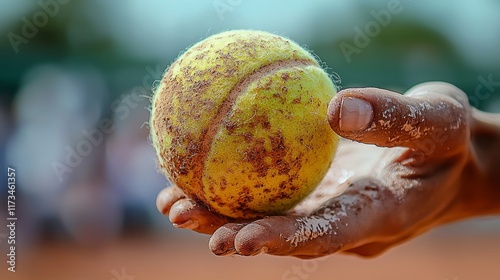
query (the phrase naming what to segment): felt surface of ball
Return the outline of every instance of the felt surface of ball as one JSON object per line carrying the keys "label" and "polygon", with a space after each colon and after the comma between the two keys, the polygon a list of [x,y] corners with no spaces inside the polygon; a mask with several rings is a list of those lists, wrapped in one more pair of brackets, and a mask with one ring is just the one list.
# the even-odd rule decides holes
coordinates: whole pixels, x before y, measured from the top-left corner
{"label": "felt surface of ball", "polygon": [[153,96],[150,124],[152,143],[156,149],[159,166],[171,182],[183,190],[186,195],[204,204],[212,211],[234,218],[250,218],[283,214],[303,199],[320,183],[330,166],[338,143],[338,137],[331,129],[327,120],[327,107],[336,90],[331,80],[312,55],[291,40],[262,31],[236,30],[213,35],[191,47],[174,62],[165,73]]}

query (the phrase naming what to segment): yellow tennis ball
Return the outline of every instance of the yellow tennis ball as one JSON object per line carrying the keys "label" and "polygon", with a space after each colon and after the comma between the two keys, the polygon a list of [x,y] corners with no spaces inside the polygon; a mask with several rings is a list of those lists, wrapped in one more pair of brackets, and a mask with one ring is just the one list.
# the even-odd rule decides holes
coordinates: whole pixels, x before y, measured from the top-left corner
{"label": "yellow tennis ball", "polygon": [[303,199],[320,183],[330,166],[338,143],[338,137],[331,129],[327,120],[327,105],[336,92],[334,84],[312,55],[293,41],[267,32],[246,30],[236,30],[213,35],[191,47],[171,65],[154,93],[150,123],[152,143],[155,147],[160,168],[171,182],[183,190],[186,195],[206,205],[210,210],[232,218],[250,218],[283,214]]}

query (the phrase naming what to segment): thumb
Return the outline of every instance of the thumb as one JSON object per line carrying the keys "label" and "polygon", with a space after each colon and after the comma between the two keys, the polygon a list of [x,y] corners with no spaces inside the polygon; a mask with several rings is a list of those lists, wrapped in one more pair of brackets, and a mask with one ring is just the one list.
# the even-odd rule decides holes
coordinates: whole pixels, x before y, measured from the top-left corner
{"label": "thumb", "polygon": [[[432,150],[432,152],[439,151],[439,155],[454,153],[463,146],[469,132],[467,107],[453,95],[445,93],[434,85],[429,85],[417,94],[404,95],[383,89],[373,88],[355,88],[342,90],[331,100],[328,110],[328,118],[330,125],[335,132],[341,136],[359,142],[385,147],[392,147],[401,146],[425,152]],[[458,88],[452,87],[457,91],[464,95]]]}

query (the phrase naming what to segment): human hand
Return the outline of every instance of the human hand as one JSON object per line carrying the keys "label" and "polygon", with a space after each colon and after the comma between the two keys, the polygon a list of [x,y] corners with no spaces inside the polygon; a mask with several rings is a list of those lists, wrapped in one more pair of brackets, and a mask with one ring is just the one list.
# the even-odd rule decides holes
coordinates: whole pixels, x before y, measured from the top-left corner
{"label": "human hand", "polygon": [[236,221],[210,212],[203,206],[188,198],[176,187],[165,188],[158,196],[157,205],[162,214],[168,215],[174,226],[190,229],[202,233],[212,234],[209,245],[212,252],[218,255],[238,254],[248,256],[264,253],[310,258],[341,252],[370,256],[379,254],[389,248],[439,225],[473,216],[500,213],[500,175],[500,117],[470,109],[465,93],[450,84],[434,82],[419,85],[411,89],[404,95],[377,88],[345,89],[337,94],[330,103],[328,116],[331,127],[339,135],[357,142],[342,140],[333,165],[320,186],[308,197],[285,216],[273,216],[251,221]]}

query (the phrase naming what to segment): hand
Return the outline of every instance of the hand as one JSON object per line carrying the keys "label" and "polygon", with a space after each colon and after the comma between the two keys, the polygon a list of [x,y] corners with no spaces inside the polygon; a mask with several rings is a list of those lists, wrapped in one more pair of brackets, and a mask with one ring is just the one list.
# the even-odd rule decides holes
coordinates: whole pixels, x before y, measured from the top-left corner
{"label": "hand", "polygon": [[331,127],[338,134],[346,139],[342,140],[333,165],[320,186],[307,198],[285,216],[273,216],[253,221],[236,221],[210,212],[203,206],[189,199],[176,187],[165,188],[158,196],[157,205],[159,210],[170,217],[171,222],[177,227],[190,229],[202,233],[212,234],[209,245],[212,252],[218,255],[238,254],[248,256],[264,253],[309,258],[322,256],[338,252],[353,253],[365,256],[375,256],[389,248],[439,225],[473,216],[500,213],[500,115],[487,114],[470,108],[465,94],[457,88],[448,84],[435,82],[422,84],[411,89],[404,95],[381,89],[373,88],[345,89],[337,94],[330,103],[328,116]]}

